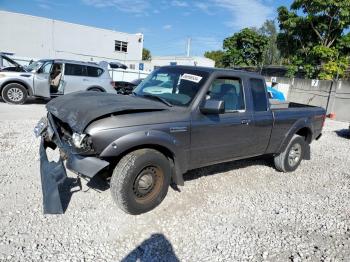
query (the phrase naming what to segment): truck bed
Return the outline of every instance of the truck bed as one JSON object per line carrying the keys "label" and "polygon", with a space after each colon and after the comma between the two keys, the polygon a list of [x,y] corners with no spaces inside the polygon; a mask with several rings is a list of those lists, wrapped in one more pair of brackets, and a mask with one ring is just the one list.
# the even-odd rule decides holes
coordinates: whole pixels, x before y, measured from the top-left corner
{"label": "truck bed", "polygon": [[301,122],[305,123],[309,123],[309,128],[312,134],[312,140],[319,136],[321,132],[324,120],[325,115],[325,111],[323,108],[314,106],[297,103],[290,102],[288,103],[276,103],[270,106],[273,115],[274,121],[273,126],[271,132],[271,137],[268,152],[274,152],[278,151],[278,147],[280,146],[280,142],[284,140],[288,136],[289,132],[293,131],[295,126],[296,126]]}
{"label": "truck bed", "polygon": [[271,110],[282,109],[302,108],[318,108],[315,106],[304,104],[297,103],[285,101],[281,101],[274,99],[269,99],[270,105]]}

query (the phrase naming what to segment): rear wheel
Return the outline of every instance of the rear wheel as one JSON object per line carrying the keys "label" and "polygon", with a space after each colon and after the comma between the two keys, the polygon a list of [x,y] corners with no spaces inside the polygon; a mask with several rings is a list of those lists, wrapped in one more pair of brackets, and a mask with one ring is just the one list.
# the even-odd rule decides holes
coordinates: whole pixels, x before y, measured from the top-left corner
{"label": "rear wheel", "polygon": [[3,88],[2,93],[2,97],[4,101],[10,104],[22,104],[26,101],[28,96],[26,88],[22,85],[17,83],[10,83]]}
{"label": "rear wheel", "polygon": [[90,91],[101,92],[105,92],[101,89],[96,87],[93,87],[87,90]]}
{"label": "rear wheel", "polygon": [[283,172],[291,172],[297,169],[300,164],[301,161],[304,157],[306,150],[307,143],[304,138],[298,135],[294,135],[290,141],[288,145],[284,151],[278,155],[274,157],[274,161],[276,169]]}
{"label": "rear wheel", "polygon": [[141,149],[132,152],[123,157],[119,162],[115,168],[111,180],[111,193],[114,200],[121,209],[127,213],[136,215],[147,212],[159,205],[166,196],[170,182],[171,170],[170,164],[167,158],[161,153],[153,149]]}

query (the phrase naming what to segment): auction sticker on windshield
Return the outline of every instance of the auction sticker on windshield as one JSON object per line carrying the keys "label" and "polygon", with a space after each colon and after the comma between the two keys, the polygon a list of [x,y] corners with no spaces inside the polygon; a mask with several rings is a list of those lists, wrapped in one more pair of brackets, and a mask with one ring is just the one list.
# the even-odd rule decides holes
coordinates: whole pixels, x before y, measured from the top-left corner
{"label": "auction sticker on windshield", "polygon": [[191,74],[188,74],[186,73],[182,75],[181,78],[181,79],[186,80],[193,82],[198,83],[201,81],[202,77],[200,76],[195,75]]}

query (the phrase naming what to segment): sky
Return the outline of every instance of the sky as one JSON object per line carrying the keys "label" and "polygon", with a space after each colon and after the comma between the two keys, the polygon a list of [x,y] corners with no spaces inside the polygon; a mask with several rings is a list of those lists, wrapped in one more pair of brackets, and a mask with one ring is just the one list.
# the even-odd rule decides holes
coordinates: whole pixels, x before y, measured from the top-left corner
{"label": "sky", "polygon": [[22,13],[91,26],[130,33],[144,33],[144,47],[151,50],[152,55],[186,55],[187,38],[191,38],[191,55],[202,55],[206,51],[221,49],[223,39],[246,27],[260,27],[266,19],[276,19],[277,14],[276,9],[282,5],[289,7],[292,1],[288,0],[210,0],[204,1],[196,0],[109,0],[0,0],[0,10]]}

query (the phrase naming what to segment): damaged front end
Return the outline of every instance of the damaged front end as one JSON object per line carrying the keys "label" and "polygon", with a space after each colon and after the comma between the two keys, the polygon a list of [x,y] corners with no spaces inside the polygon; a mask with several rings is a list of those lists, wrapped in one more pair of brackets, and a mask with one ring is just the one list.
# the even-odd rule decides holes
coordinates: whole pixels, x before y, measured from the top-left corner
{"label": "damaged front end", "polygon": [[[61,194],[60,187],[67,177],[66,168],[81,176],[92,178],[100,171],[108,166],[110,163],[91,154],[86,154],[86,151],[92,151],[91,140],[85,135],[72,133],[65,125],[48,113],[47,118],[42,118],[38,123],[34,129],[34,132],[37,137],[41,137],[40,150],[40,168],[43,198],[43,210],[44,214],[60,214],[64,213],[61,200]],[[46,149],[49,147],[54,150],[58,147],[60,151],[60,158],[58,162],[48,160]],[[65,168],[64,161],[67,163]]]}

